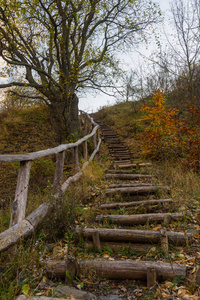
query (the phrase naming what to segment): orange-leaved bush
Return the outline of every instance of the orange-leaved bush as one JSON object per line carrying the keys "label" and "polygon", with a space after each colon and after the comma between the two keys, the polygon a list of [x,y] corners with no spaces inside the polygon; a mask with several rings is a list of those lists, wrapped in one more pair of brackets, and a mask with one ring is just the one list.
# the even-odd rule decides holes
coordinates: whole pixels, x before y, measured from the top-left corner
{"label": "orange-leaved bush", "polygon": [[174,155],[177,151],[179,138],[177,136],[178,128],[177,109],[170,109],[165,106],[165,97],[163,93],[159,90],[152,94],[153,96],[151,105],[145,105],[141,110],[142,113],[143,111],[143,115],[140,119],[144,126],[144,131],[142,134],[142,142],[141,146],[142,154],[151,158],[158,158],[158,159]]}

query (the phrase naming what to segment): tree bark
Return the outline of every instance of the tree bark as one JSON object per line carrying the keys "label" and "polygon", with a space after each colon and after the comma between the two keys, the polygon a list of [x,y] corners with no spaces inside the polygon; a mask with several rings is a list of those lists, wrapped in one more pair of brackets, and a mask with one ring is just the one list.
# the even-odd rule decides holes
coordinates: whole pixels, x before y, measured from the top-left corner
{"label": "tree bark", "polygon": [[78,107],[78,98],[74,93],[73,97],[67,97],[67,95],[63,96],[63,98],[61,99],[54,99],[56,98],[49,99],[51,103],[49,106],[50,113],[51,119],[52,124],[58,137],[58,142],[61,143],[65,142],[67,137],[71,135],[71,136],[74,140],[76,139],[79,132]]}

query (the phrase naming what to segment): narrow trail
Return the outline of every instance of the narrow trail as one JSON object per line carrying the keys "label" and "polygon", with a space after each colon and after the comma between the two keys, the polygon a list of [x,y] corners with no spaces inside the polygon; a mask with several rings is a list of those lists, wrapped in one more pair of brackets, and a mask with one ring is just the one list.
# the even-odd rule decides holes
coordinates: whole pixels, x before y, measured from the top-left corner
{"label": "narrow trail", "polygon": [[[48,260],[46,267],[47,275],[64,278],[66,283],[73,277],[78,269],[78,273],[90,278],[94,277],[108,279],[108,286],[112,278],[113,284],[111,292],[109,289],[102,291],[99,280],[99,288],[94,289],[95,297],[88,293],[86,298],[76,298],[80,299],[117,300],[148,299],[144,296],[152,293],[155,286],[160,282],[171,281],[175,279],[184,281],[189,278],[199,284],[199,269],[193,270],[193,268],[183,263],[177,263],[174,259],[174,251],[181,251],[186,247],[190,252],[197,242],[191,233],[184,232],[184,230],[176,231],[175,222],[182,223],[185,217],[178,209],[170,196],[171,192],[169,187],[155,184],[156,180],[151,174],[151,164],[140,160],[136,153],[132,154],[123,142],[117,133],[97,120],[101,128],[103,141],[107,143],[112,161],[106,176],[105,201],[99,203],[93,207],[96,215],[96,226],[81,228],[76,228],[75,232],[84,242],[85,247],[89,249],[93,246],[99,252],[98,259],[92,260],[83,259],[78,261],[70,259],[63,261]],[[101,249],[107,249],[109,254],[105,254]],[[121,256],[115,255],[123,248]],[[141,286],[147,286],[143,290]],[[93,292],[92,288],[87,291]]]}

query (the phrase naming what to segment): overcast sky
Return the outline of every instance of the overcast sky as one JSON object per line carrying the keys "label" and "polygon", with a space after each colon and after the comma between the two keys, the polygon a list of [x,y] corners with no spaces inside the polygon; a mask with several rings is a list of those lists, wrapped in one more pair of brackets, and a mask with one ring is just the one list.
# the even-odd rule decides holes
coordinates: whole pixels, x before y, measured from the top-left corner
{"label": "overcast sky", "polygon": [[[100,107],[102,107],[106,105],[112,105],[116,102],[116,98],[103,94],[96,95],[94,95],[87,94],[79,98],[79,109],[89,112],[93,112],[97,111]],[[122,55],[122,59],[123,65],[127,66],[127,70],[130,70],[130,64],[134,70],[134,68],[135,64],[136,66],[139,61],[145,66],[145,62],[142,57],[141,59],[139,56],[133,49],[132,53],[127,54],[126,57]],[[171,0],[154,0],[155,2],[159,4],[163,15],[165,18],[165,24],[166,30],[170,30],[169,24],[170,20],[170,4]],[[153,38],[152,44],[147,46],[141,46],[140,50],[144,55],[148,57],[155,48],[155,41]],[[162,34],[163,28],[158,29],[161,35]]]}

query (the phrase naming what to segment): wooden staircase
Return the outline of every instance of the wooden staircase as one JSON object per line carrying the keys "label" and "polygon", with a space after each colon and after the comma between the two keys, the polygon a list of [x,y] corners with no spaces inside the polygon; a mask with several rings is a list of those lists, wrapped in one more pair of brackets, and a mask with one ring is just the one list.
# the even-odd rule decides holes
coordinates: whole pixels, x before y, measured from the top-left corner
{"label": "wooden staircase", "polygon": [[[171,231],[170,229],[173,222],[183,222],[184,214],[178,210],[170,196],[170,188],[168,187],[155,184],[155,179],[151,174],[151,163],[146,162],[142,162],[132,154],[119,135],[107,126],[97,121],[101,127],[102,135],[103,140],[108,146],[112,160],[110,167],[105,177],[110,186],[105,189],[105,203],[100,203],[92,208],[96,211],[96,224],[95,228],[76,228],[75,233],[84,239],[85,247],[93,247],[98,251],[105,247],[109,247],[113,251],[128,247],[132,251],[141,255],[126,260],[106,259],[89,261],[85,260],[79,261],[48,261],[46,267],[47,273],[51,276],[65,277],[67,282],[66,273],[67,269],[73,277],[78,269],[79,274],[89,274],[110,279],[132,279],[146,281],[148,288],[154,286],[158,281],[171,280],[178,276],[184,280],[189,277],[194,277],[197,283],[199,279],[199,271],[195,272],[191,272],[191,268],[184,264],[173,262],[172,255],[173,250],[192,245],[194,238],[192,233]],[[143,259],[142,253],[149,254],[150,259]],[[159,256],[153,254],[160,250],[160,258],[154,259]],[[154,229],[150,224],[154,224]]]}

